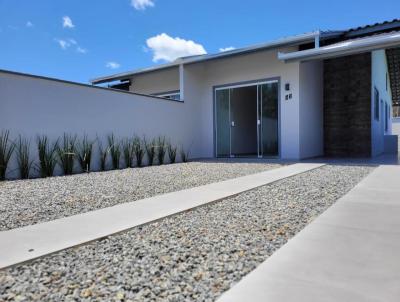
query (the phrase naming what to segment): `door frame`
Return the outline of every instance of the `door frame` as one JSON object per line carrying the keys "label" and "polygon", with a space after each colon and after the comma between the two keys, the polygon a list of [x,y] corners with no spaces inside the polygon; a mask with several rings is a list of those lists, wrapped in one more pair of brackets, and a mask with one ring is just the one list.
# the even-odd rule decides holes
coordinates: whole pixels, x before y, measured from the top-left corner
{"label": "door frame", "polygon": [[[212,86],[213,102],[213,147],[214,157],[217,158],[217,129],[216,100],[216,91],[219,90],[230,89],[244,87],[252,86],[256,86],[273,82],[278,82],[278,152],[277,156],[262,156],[262,158],[281,158],[281,77],[271,77],[267,78],[240,82],[229,83],[221,85],[216,85]],[[261,127],[257,127],[257,146],[258,144],[257,153],[258,153],[260,148],[259,147],[260,142],[259,139],[259,132]],[[258,111],[258,87],[257,89],[257,113]],[[230,156],[231,154],[231,132],[230,134]]]}

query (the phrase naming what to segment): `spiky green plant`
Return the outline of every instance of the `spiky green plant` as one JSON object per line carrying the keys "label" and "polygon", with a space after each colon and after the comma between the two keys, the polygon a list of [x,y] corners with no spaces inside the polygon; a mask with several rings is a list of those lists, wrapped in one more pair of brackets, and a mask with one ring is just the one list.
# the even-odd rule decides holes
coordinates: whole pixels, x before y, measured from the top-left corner
{"label": "spiky green plant", "polygon": [[134,153],[136,160],[136,165],[139,167],[141,167],[143,163],[143,159],[145,151],[143,147],[143,144],[141,140],[138,136],[135,136],[133,140],[133,147]]}
{"label": "spiky green plant", "polygon": [[53,143],[50,143],[49,138],[44,135],[37,137],[37,143],[39,159],[38,170],[41,177],[49,177],[53,176],[54,172],[57,162],[56,154],[58,147],[58,140]]}
{"label": "spiky green plant", "polygon": [[162,165],[164,162],[165,157],[167,149],[166,146],[166,142],[165,137],[160,136],[157,140],[157,149],[156,149],[158,161],[159,165]]}
{"label": "spiky green plant", "polygon": [[108,146],[109,148],[112,161],[112,165],[113,169],[119,169],[120,165],[121,150],[120,145],[116,138],[115,138],[114,134],[112,134],[107,137],[108,141]]}
{"label": "spiky green plant", "polygon": [[0,134],[0,180],[5,180],[7,168],[11,157],[13,153],[15,148],[15,144],[10,140],[9,135],[9,130],[2,130]]}
{"label": "spiky green plant", "polygon": [[77,151],[76,151],[79,164],[81,168],[84,172],[89,173],[91,169],[91,164],[92,156],[94,141],[88,139],[87,135],[84,135],[81,141],[78,142],[77,147]]}
{"label": "spiky green plant", "polygon": [[107,167],[107,163],[108,155],[110,152],[110,151],[109,147],[103,147],[103,146],[100,139],[98,138],[97,137],[99,152],[99,157],[100,169],[101,171],[105,171]]}
{"label": "spiky green plant", "polygon": [[188,163],[190,152],[190,150],[188,149],[186,150],[182,147],[180,151],[182,162],[186,163],[187,161]]}
{"label": "spiky green plant", "polygon": [[22,179],[28,179],[30,175],[31,168],[33,164],[33,160],[30,157],[30,140],[23,138],[20,134],[16,145],[17,155],[17,160],[18,168],[21,180]]}
{"label": "spiky green plant", "polygon": [[73,174],[75,158],[76,156],[76,146],[77,136],[75,135],[71,135],[64,133],[62,141],[62,143],[58,145],[57,149],[57,153],[60,165],[65,175],[71,175]]}
{"label": "spiky green plant", "polygon": [[150,166],[154,164],[154,160],[156,155],[156,140],[154,139],[150,140],[152,141],[147,141],[146,138],[143,139],[145,147],[148,160],[148,163]]}
{"label": "spiky green plant", "polygon": [[128,168],[132,168],[134,164],[134,155],[135,157],[134,148],[134,140],[130,138],[126,138],[122,143],[122,147],[124,158],[125,166]]}
{"label": "spiky green plant", "polygon": [[168,155],[170,163],[172,164],[176,162],[177,149],[178,148],[174,146],[170,143],[169,143],[167,148],[168,152]]}

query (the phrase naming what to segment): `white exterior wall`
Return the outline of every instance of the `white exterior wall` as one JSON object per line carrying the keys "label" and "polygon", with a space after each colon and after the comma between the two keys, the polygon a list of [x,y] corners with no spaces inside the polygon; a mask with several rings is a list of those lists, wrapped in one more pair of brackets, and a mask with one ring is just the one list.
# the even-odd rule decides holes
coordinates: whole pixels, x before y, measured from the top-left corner
{"label": "white exterior wall", "polygon": [[310,61],[312,62],[300,63],[300,104],[299,108],[300,114],[300,158],[309,158],[323,155],[323,75],[323,61]]}
{"label": "white exterior wall", "polygon": [[[208,157],[214,156],[214,104],[213,96],[214,86],[217,86],[242,82],[262,80],[280,77],[280,123],[281,157],[287,159],[297,159],[300,157],[299,144],[299,63],[294,63],[286,64],[277,60],[277,50],[254,53],[185,66],[185,72],[193,73],[196,67],[198,74],[196,79],[191,85],[197,84],[197,90],[190,93],[192,89],[187,81],[185,81],[185,101],[193,101],[199,104],[195,114],[196,118],[199,122],[198,127],[201,132],[200,136],[201,140],[201,153]],[[288,101],[283,100],[285,94],[284,87],[284,83],[290,83],[291,87],[292,99]]]}
{"label": "white exterior wall", "polygon": [[[146,135],[149,139],[163,134],[174,143],[188,148],[192,143],[195,131],[194,124],[192,118],[193,108],[187,103],[166,100],[124,92],[117,92],[105,89],[50,80],[15,74],[0,72],[0,130],[9,129],[13,138],[20,134],[31,139],[32,150],[36,153],[36,136],[45,134],[54,139],[62,136],[64,132],[81,136],[87,134],[90,138],[103,137],[113,133],[119,138],[136,134],[140,136]],[[192,156],[196,158],[200,154],[193,149]]]}
{"label": "white exterior wall", "polygon": [[[385,52],[385,50],[380,50],[376,51],[373,51],[371,55],[372,59],[372,69],[371,73],[372,77],[371,102],[371,137],[372,157],[384,153],[384,135],[387,134],[391,134],[391,128],[392,100],[390,88],[390,82],[386,83],[387,71],[388,70]],[[379,121],[374,118],[374,87],[376,87],[379,91],[380,100],[383,100],[383,106],[380,101],[379,116],[380,116]],[[385,103],[389,104],[389,110],[390,116],[389,120],[388,131],[385,133]]]}
{"label": "white exterior wall", "polygon": [[393,118],[392,121],[392,134],[397,135],[399,137],[398,142],[398,150],[400,150],[400,118]]}
{"label": "white exterior wall", "polygon": [[393,118],[392,121],[392,134],[400,136],[400,119],[398,116],[397,118]]}
{"label": "white exterior wall", "polygon": [[191,143],[192,148],[190,149],[196,150],[198,157],[206,158],[214,156],[210,153],[208,151],[210,147],[212,148],[213,143],[212,138],[210,141],[204,139],[203,135],[204,128],[213,128],[212,124],[208,125],[206,124],[203,110],[204,102],[201,100],[204,92],[204,66],[200,64],[196,65],[184,66],[182,83],[184,91],[184,103],[192,109],[189,118],[194,128]]}
{"label": "white exterior wall", "polygon": [[173,91],[179,90],[179,67],[168,68],[168,69],[151,72],[134,76],[131,80],[131,85],[130,90],[133,92],[147,94],[154,94]]}
{"label": "white exterior wall", "polygon": [[[215,86],[268,79],[280,79],[280,85],[280,135],[280,157],[286,159],[296,159],[314,152],[317,148],[300,150],[300,140],[301,130],[307,131],[305,126],[301,129],[300,116],[300,63],[285,64],[277,59],[277,50],[270,50],[183,66],[183,79],[179,79],[179,67],[135,76],[132,83],[134,91],[140,93],[156,93],[177,90],[182,84],[185,92],[183,102],[171,101],[125,92],[121,92],[16,74],[0,72],[0,129],[9,129],[14,138],[19,133],[31,139],[35,148],[36,135],[45,134],[52,138],[58,138],[64,133],[104,137],[112,132],[118,137],[137,135],[151,137],[164,135],[178,145],[183,145],[186,149],[190,148],[192,158],[214,157],[214,101],[213,94]],[[284,100],[285,92],[284,83],[290,83],[292,100]],[[314,104],[316,97],[306,98],[302,101],[311,108]],[[311,83],[307,82],[308,87],[314,87]],[[96,170],[97,159],[93,165]]]}

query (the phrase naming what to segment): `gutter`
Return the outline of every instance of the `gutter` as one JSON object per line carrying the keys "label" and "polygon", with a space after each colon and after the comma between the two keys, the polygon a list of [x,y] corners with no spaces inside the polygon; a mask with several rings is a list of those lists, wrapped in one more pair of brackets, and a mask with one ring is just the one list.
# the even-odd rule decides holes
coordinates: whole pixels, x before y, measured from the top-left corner
{"label": "gutter", "polygon": [[366,38],[362,38],[355,40],[351,40],[334,44],[327,46],[306,50],[287,53],[278,52],[278,58],[279,60],[287,62],[294,62],[299,61],[301,62],[313,60],[324,59],[335,57],[344,56],[360,53],[400,46],[400,32],[395,32],[395,33],[379,35]]}

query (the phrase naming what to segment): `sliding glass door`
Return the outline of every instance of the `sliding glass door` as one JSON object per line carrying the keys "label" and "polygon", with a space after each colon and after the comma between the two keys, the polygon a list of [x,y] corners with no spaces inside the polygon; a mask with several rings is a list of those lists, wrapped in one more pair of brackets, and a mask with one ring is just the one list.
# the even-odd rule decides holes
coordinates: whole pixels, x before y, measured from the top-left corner
{"label": "sliding glass door", "polygon": [[217,157],[275,157],[279,155],[279,126],[278,81],[267,81],[264,82],[220,88],[215,89],[215,144]]}
{"label": "sliding glass door", "polygon": [[231,129],[230,122],[230,89],[224,90],[217,90],[215,93],[215,102],[216,124],[216,137],[217,157],[230,157],[231,152],[230,149],[230,133]]}

